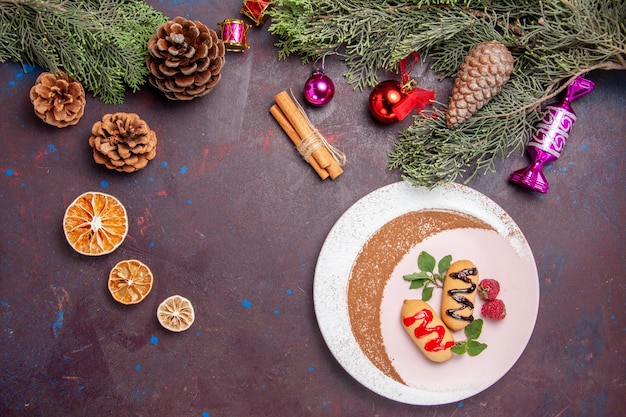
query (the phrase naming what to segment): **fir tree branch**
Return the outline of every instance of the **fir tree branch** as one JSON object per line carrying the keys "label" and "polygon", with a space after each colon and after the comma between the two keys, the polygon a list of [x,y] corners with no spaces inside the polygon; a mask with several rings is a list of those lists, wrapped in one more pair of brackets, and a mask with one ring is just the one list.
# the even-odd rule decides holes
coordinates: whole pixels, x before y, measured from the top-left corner
{"label": "fir tree branch", "polygon": [[395,149],[390,155],[390,169],[400,168],[405,178],[417,185],[433,186],[443,182],[459,180],[468,181],[479,173],[495,170],[496,161],[522,149],[541,116],[542,105],[557,96],[576,76],[595,70],[626,70],[626,9],[623,0],[429,0],[395,1],[359,0],[276,0],[270,12],[273,21],[268,30],[278,36],[279,59],[297,53],[304,63],[318,58],[330,51],[342,49],[348,69],[345,75],[348,83],[361,90],[377,83],[379,70],[396,72],[398,62],[414,50],[429,57],[432,69],[443,77],[453,77],[470,48],[480,42],[494,40],[506,44],[516,59],[514,72],[502,92],[459,128],[450,131],[445,123],[446,103],[437,103],[432,118],[416,117],[410,127],[400,134]]}
{"label": "fir tree branch", "polygon": [[145,60],[148,39],[167,18],[141,0],[85,0],[81,1],[57,0],[40,1],[36,0],[0,0],[0,62],[10,60],[25,64],[35,65],[52,72],[63,71],[77,78],[85,88],[106,103],[118,104],[123,102],[125,90],[128,86],[134,91],[144,84],[148,73]]}

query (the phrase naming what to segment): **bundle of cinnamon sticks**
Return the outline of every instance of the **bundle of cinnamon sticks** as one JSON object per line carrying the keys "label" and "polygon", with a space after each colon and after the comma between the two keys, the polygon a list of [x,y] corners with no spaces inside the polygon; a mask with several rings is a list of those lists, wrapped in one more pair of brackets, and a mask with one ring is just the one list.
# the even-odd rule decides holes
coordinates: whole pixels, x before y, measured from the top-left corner
{"label": "bundle of cinnamon sticks", "polygon": [[302,156],[312,167],[322,180],[324,180],[329,177],[334,180],[343,173],[342,165],[345,163],[345,156],[330,145],[311,124],[301,107],[295,102],[292,99],[286,91],[282,91],[274,97],[276,103],[270,108],[270,112],[296,147]]}

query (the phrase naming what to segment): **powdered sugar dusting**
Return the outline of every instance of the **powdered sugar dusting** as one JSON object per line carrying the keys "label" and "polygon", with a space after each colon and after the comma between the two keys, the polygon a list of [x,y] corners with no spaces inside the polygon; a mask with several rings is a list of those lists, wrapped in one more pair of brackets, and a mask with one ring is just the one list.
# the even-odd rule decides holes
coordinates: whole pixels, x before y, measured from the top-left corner
{"label": "powdered sugar dusting", "polygon": [[[504,375],[522,353],[532,333],[538,311],[539,291],[537,272],[532,253],[524,237],[510,217],[496,203],[469,187],[452,183],[430,189],[415,187],[406,182],[399,182],[378,189],[359,200],[343,214],[330,231],[318,257],[313,289],[315,312],[322,335],[332,353],[345,370],[364,386],[385,397],[408,404],[431,405],[448,403],[464,399],[481,391]],[[520,320],[516,325],[514,343],[507,346],[507,354],[498,360],[501,366],[486,379],[477,380],[470,384],[466,381],[455,381],[433,388],[405,382],[386,351],[380,326],[388,326],[381,315],[386,284],[403,258],[427,239],[463,229],[481,231],[501,239],[523,266],[523,277],[514,280],[510,287],[513,292],[523,289],[525,296],[521,304],[513,305],[512,314],[517,307]]]}
{"label": "powdered sugar dusting", "polygon": [[353,333],[362,350],[372,362],[383,372],[398,381],[403,381],[394,368],[386,352],[381,332],[380,311],[384,288],[396,266],[408,252],[420,242],[437,233],[447,230],[465,228],[491,229],[487,224],[473,217],[451,211],[423,210],[402,215],[382,226],[364,245],[353,266],[348,287],[348,309]]}

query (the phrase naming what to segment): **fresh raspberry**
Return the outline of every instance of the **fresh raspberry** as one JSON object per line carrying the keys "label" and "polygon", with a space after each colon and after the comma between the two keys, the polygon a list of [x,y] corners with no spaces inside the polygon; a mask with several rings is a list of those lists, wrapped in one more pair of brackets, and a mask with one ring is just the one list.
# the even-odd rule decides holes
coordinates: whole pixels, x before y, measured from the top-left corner
{"label": "fresh raspberry", "polygon": [[500,285],[498,281],[494,279],[487,278],[480,281],[477,289],[479,295],[482,299],[490,301],[496,299],[496,298],[500,291]]}
{"label": "fresh raspberry", "polygon": [[499,299],[495,299],[489,301],[484,304],[481,309],[481,313],[483,317],[495,320],[501,320],[505,318],[506,314],[506,309],[505,305],[503,301]]}

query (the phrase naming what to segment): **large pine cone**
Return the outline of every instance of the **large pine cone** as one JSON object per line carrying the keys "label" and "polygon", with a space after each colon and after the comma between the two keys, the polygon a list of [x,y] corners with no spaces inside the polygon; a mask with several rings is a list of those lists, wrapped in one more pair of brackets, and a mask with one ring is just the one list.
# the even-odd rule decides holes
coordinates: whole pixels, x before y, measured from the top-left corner
{"label": "large pine cone", "polygon": [[146,122],[139,118],[138,114],[118,112],[118,113],[104,115],[101,121],[96,122],[92,127],[89,143],[93,150],[93,157],[96,162],[116,171],[130,173],[144,168],[156,155],[156,148],[157,140],[156,133],[150,129]]}
{"label": "large pine cone", "polygon": [[513,70],[514,59],[509,50],[503,45],[493,41],[481,43],[472,48],[464,60],[455,79],[446,117],[447,126],[452,129],[463,123],[487,103],[490,99],[501,91],[504,84],[508,81]]}
{"label": "large pine cone", "polygon": [[161,25],[148,42],[148,48],[147,65],[150,72],[149,80],[152,85],[164,92],[169,99],[176,100],[188,100],[205,95],[218,83],[221,77],[221,70],[225,61],[225,49],[224,44],[215,31],[208,28],[199,21],[191,21],[179,16]]}
{"label": "large pine cone", "polygon": [[81,83],[74,78],[68,76],[64,73],[60,72],[56,75],[50,72],[43,72],[38,77],[29,94],[36,115],[46,123],[61,128],[77,124],[84,113],[86,103],[85,92]]}

